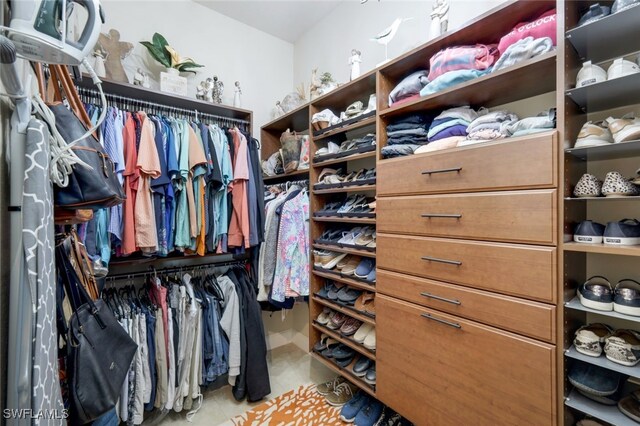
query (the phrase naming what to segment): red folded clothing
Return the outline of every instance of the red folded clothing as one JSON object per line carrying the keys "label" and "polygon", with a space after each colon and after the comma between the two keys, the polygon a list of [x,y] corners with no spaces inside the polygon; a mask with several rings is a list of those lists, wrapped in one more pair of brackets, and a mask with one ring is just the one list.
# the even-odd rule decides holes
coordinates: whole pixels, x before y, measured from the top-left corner
{"label": "red folded clothing", "polygon": [[502,37],[498,45],[498,49],[501,55],[505,52],[507,48],[518,41],[530,36],[536,39],[546,37],[550,37],[555,47],[557,45],[556,22],[556,9],[554,8],[544,13],[537,18],[529,22],[518,23],[511,32]]}

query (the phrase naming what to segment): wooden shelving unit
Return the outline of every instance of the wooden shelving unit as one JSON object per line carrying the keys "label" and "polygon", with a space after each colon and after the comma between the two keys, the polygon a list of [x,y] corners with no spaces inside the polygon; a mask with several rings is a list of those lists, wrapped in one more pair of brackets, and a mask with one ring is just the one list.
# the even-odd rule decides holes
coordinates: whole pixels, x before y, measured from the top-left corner
{"label": "wooden shelving unit", "polygon": [[[621,412],[616,405],[609,406],[590,400],[573,388],[566,376],[576,362],[583,362],[636,378],[640,376],[637,367],[626,367],[612,362],[603,357],[587,357],[577,352],[572,344],[576,330],[585,324],[601,322],[640,331],[640,318],[609,311],[599,311],[583,306],[576,295],[576,288],[591,275],[602,275],[611,278],[623,273],[626,278],[639,279],[634,274],[640,253],[640,246],[613,246],[601,244],[585,244],[573,242],[573,230],[581,221],[589,219],[606,222],[634,216],[640,197],[608,198],[602,197],[582,199],[572,198],[571,190],[583,173],[592,173],[603,165],[608,170],[614,170],[632,161],[640,161],[640,140],[581,148],[573,148],[580,129],[585,122],[608,116],[619,117],[621,108],[637,109],[640,102],[640,78],[635,74],[575,89],[576,74],[586,60],[598,63],[637,52],[640,48],[640,7],[634,7],[582,26],[577,26],[579,18],[593,2],[558,1],[558,7],[564,9],[563,20],[558,22],[564,32],[558,34],[558,56],[563,55],[563,66],[557,71],[564,76],[564,84],[558,84],[558,104],[565,104],[563,115],[558,114],[558,122],[566,144],[572,146],[563,152],[563,179],[565,191],[558,210],[562,216],[561,229],[566,239],[561,246],[561,274],[558,279],[564,284],[560,289],[559,297],[564,309],[558,314],[563,346],[558,364],[560,375],[560,395],[564,395],[559,424],[570,425],[588,415],[617,426],[638,424]],[[627,382],[623,396],[632,390]],[[631,270],[631,277],[625,275]]]}
{"label": "wooden shelving unit", "polygon": [[[280,139],[281,134],[288,129],[301,134],[308,134],[310,121],[309,114],[309,103],[305,103],[297,108],[277,118],[261,127],[260,137],[261,135],[261,160],[263,161],[267,159],[281,148]],[[290,173],[272,176],[263,176],[264,182],[268,184],[284,182],[292,180],[303,180],[309,177],[309,169],[304,170],[298,170]]]}
{"label": "wooden shelving unit", "polygon": [[313,167],[324,167],[349,161],[353,161],[367,159],[375,157],[376,155],[375,150],[370,152],[360,153],[353,154],[346,157],[337,158],[316,163],[312,162]]}
{"label": "wooden shelving unit", "polygon": [[374,115],[373,117],[369,117],[346,126],[328,131],[313,137],[317,141],[322,140],[337,135],[345,133],[364,127],[374,125],[376,121],[376,117]]}

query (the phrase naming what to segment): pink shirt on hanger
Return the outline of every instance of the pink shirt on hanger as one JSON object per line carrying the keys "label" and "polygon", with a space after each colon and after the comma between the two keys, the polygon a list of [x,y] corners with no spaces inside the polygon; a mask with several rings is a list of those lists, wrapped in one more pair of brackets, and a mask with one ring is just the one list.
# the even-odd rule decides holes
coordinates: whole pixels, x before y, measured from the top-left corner
{"label": "pink shirt on hanger", "polygon": [[233,175],[232,201],[233,209],[228,235],[228,246],[250,248],[249,233],[249,209],[246,195],[249,176],[249,168],[247,157],[247,139],[236,129],[232,129],[234,148]]}
{"label": "pink shirt on hanger", "polygon": [[152,196],[152,191],[150,185],[151,178],[158,178],[161,173],[160,163],[155,143],[155,127],[152,121],[148,118],[144,112],[139,112],[139,117],[142,122],[141,137],[138,151],[137,166],[140,172],[140,185],[135,206],[135,218],[136,240],[137,246],[144,252],[151,253],[157,251],[157,234]]}
{"label": "pink shirt on hanger", "polygon": [[126,198],[123,204],[123,238],[121,246],[121,251],[122,255],[128,255],[133,253],[137,250],[135,234],[135,223],[134,212],[140,174],[137,165],[136,136],[134,121],[130,113],[127,113],[127,119],[123,131],[124,153],[125,160],[124,183]]}

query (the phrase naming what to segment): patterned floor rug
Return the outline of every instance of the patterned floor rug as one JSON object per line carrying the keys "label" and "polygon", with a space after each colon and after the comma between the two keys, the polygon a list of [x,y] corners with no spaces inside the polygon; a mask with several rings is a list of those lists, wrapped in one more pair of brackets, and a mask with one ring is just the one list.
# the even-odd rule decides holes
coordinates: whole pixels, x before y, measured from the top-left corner
{"label": "patterned floor rug", "polygon": [[244,414],[231,419],[231,423],[235,426],[321,426],[346,425],[339,418],[340,409],[327,404],[324,397],[316,393],[316,385],[310,384],[288,392],[262,404]]}

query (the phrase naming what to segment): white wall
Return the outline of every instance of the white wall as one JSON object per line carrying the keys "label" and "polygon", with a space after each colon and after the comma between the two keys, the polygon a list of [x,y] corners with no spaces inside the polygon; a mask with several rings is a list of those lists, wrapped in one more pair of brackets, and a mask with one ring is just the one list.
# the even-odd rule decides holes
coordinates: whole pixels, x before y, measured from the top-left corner
{"label": "white wall", "polygon": [[121,41],[128,41],[135,45],[132,55],[123,61],[131,82],[136,68],[140,67],[151,71],[152,87],[158,87],[159,74],[163,69],[147,52],[146,48],[138,42],[145,40],[150,40],[155,32],[161,33],[182,56],[192,57],[196,62],[205,66],[196,75],[182,74],[189,78],[189,96],[195,97],[195,86],[209,76],[217,75],[225,84],[223,104],[233,105],[234,81],[241,81],[243,107],[254,111],[254,134],[258,136],[260,126],[269,121],[274,103],[291,91],[293,78],[293,45],[275,37],[220,14],[190,0],[136,0],[101,0],[106,14],[106,23],[103,27],[103,33],[114,27],[121,32]]}
{"label": "white wall", "polygon": [[[395,37],[389,45],[388,50],[389,58],[392,59],[428,40],[430,20],[429,16],[434,1],[370,0],[362,6],[359,1],[347,0],[337,7],[325,18],[306,32],[295,44],[295,59],[294,80],[296,86],[303,82],[308,90],[312,68],[319,67],[319,72],[330,71],[338,82],[347,82],[349,78],[349,70],[348,59],[352,48],[360,49],[362,56],[361,72],[365,73],[384,60],[384,46],[368,40],[387,28],[397,17],[414,19],[402,23]],[[465,22],[500,4],[503,0],[450,0],[449,30],[458,28]]]}

